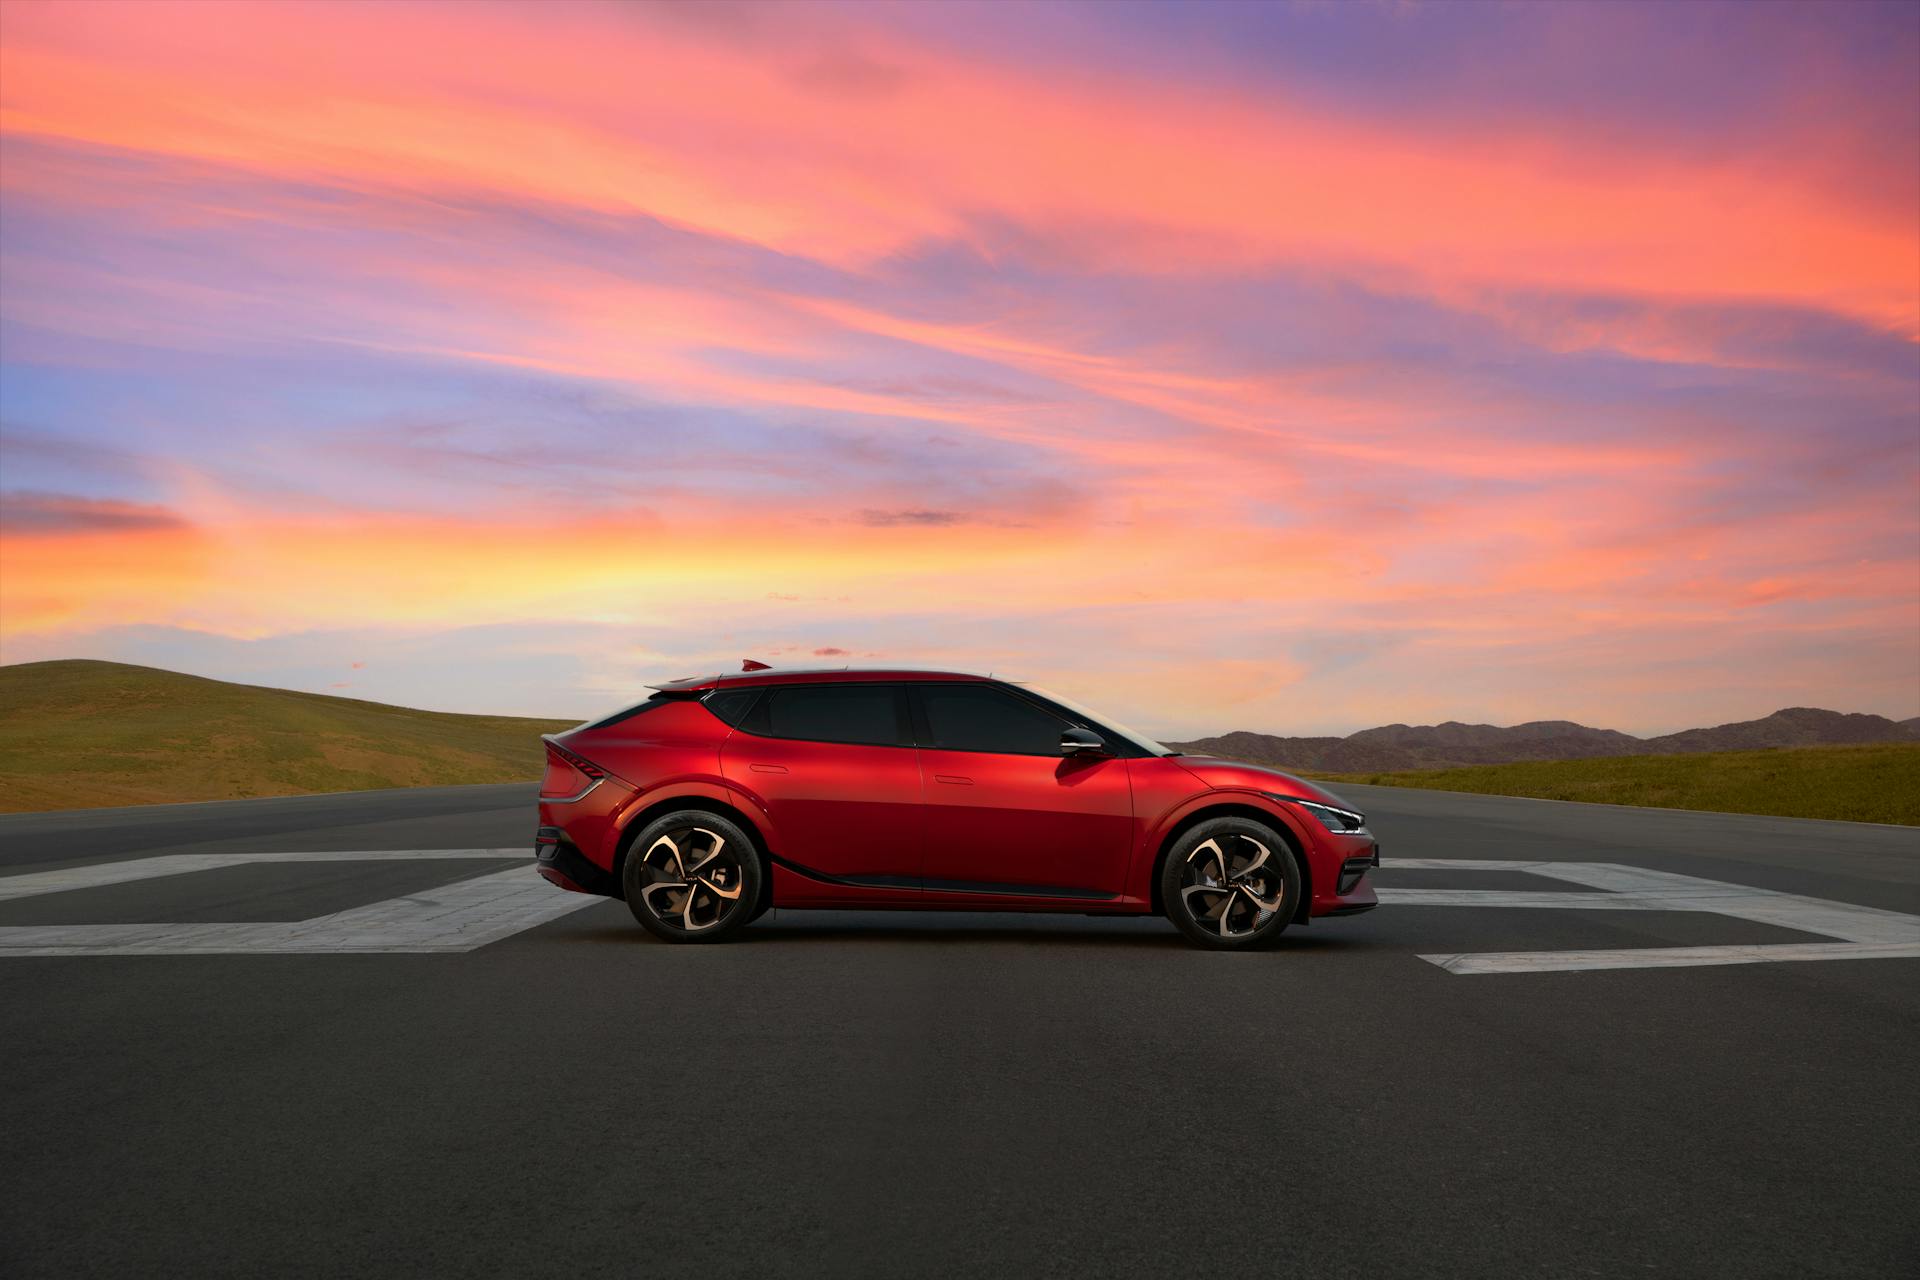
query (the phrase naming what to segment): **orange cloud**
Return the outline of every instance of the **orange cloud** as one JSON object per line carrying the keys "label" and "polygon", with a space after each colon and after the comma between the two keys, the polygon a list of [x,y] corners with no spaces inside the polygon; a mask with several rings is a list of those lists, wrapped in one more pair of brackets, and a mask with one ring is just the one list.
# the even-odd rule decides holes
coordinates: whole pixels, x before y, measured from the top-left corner
{"label": "orange cloud", "polygon": [[581,12],[467,10],[456,23],[434,9],[146,4],[121,6],[18,5],[10,12],[0,127],[14,134],[49,136],[409,192],[494,192],[529,201],[651,214],[689,227],[842,262],[872,262],[926,237],[968,237],[971,219],[987,214],[1060,229],[1089,261],[1179,270],[1280,261],[1382,264],[1435,282],[1482,281],[1678,297],[1778,299],[1841,309],[1916,334],[1920,253],[1909,221],[1879,198],[1851,200],[1787,154],[1719,163],[1625,151],[1598,138],[1382,128],[1273,99],[1081,74],[1063,78],[941,53],[894,36],[825,30],[891,70],[883,98],[822,91],[803,71],[812,49],[705,38],[686,25]]}

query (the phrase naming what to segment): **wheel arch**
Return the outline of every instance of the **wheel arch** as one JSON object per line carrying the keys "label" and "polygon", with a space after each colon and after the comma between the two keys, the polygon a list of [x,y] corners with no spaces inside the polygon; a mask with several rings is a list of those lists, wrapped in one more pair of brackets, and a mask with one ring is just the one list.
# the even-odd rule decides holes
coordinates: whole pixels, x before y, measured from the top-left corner
{"label": "wheel arch", "polygon": [[1301,873],[1301,891],[1291,923],[1304,924],[1308,922],[1313,898],[1311,866],[1300,838],[1287,822],[1271,811],[1251,804],[1223,801],[1206,805],[1181,817],[1169,830],[1158,848],[1149,880],[1152,910],[1156,914],[1165,915],[1165,906],[1161,889],[1161,880],[1166,860],[1172,848],[1185,833],[1201,823],[1224,817],[1238,817],[1256,822],[1276,832],[1286,843]]}
{"label": "wheel arch", "polygon": [[772,899],[773,865],[765,835],[755,821],[741,809],[721,799],[697,793],[689,793],[664,798],[632,814],[622,827],[613,862],[612,873],[615,885],[622,885],[625,861],[640,832],[660,817],[677,812],[706,812],[727,819],[746,832],[761,860],[763,872],[763,905]]}

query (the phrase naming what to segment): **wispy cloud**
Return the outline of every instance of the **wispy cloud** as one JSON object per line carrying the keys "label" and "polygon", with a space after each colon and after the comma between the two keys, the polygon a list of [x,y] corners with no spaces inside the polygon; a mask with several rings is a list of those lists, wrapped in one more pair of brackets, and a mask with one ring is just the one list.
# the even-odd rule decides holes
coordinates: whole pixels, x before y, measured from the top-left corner
{"label": "wispy cloud", "polygon": [[914,509],[887,511],[868,509],[860,513],[860,522],[874,527],[917,526],[943,527],[962,523],[965,518],[960,512],[922,509]]}
{"label": "wispy cloud", "polygon": [[29,492],[0,492],[0,533],[31,534],[104,533],[182,529],[187,523],[178,514],[161,507],[112,500]]}

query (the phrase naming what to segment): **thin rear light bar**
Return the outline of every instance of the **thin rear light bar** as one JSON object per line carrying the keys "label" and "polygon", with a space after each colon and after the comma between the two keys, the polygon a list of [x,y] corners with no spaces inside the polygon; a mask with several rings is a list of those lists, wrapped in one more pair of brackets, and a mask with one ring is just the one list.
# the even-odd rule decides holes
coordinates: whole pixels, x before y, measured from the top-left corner
{"label": "thin rear light bar", "polygon": [[550,739],[546,739],[545,743],[549,751],[586,776],[597,781],[607,776],[607,771],[576,753],[571,751]]}

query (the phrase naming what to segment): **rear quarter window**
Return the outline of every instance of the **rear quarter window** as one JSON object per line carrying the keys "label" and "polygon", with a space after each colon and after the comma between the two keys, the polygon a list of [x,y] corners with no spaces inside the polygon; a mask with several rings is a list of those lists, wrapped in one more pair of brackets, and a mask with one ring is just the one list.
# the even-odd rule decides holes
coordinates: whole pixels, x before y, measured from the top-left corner
{"label": "rear quarter window", "polygon": [[751,709],[756,699],[760,697],[762,690],[757,688],[744,689],[723,689],[713,692],[703,699],[703,703],[710,712],[730,726],[738,727]]}
{"label": "rear quarter window", "polygon": [[601,729],[618,724],[658,708],[678,699],[670,698],[656,693],[644,701],[615,712],[603,718],[586,724],[583,728],[589,730]]}

